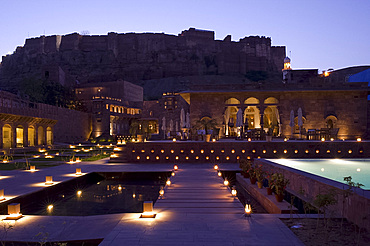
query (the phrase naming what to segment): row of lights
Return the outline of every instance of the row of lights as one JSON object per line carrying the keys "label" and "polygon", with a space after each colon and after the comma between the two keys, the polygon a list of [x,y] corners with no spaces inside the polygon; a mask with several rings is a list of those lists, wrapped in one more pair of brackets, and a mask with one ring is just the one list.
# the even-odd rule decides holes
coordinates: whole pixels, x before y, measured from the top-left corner
{"label": "row of lights", "polygon": [[[261,151],[263,152],[261,153],[266,154],[267,152],[267,150],[265,149]],[[205,152],[202,148],[199,153],[204,154]],[[293,151],[295,154],[299,153],[299,151],[297,149]],[[284,148],[283,153],[288,153],[288,150]],[[190,153],[193,154],[196,152],[192,149],[191,151],[190,149]],[[276,154],[279,152],[276,150],[271,151],[275,154]],[[308,154],[309,152],[309,150],[307,148],[304,152]],[[258,152],[254,149],[250,152],[254,153]],[[174,154],[175,152],[174,150],[170,150],[171,154]],[[235,152],[234,148],[233,150],[232,148],[231,153],[234,154]],[[318,153],[321,151],[317,149],[316,148],[315,152]],[[352,149],[348,150],[348,153],[352,153]],[[143,148],[140,152],[145,153],[145,151]],[[215,152],[214,150],[210,150],[210,153],[214,153]],[[245,153],[246,152],[245,150],[241,150],[241,153]],[[162,154],[166,152],[162,149],[161,152]],[[221,149],[221,153],[225,153],[225,151]],[[151,153],[153,153],[156,151],[152,150],[151,149]],[[180,150],[181,153],[184,153],[184,150]],[[329,153],[332,151],[328,150],[327,149],[327,153]],[[338,153],[340,153],[343,151],[339,150],[338,149]],[[133,150],[131,151],[134,153],[137,151]],[[361,153],[364,151],[362,150],[358,151]],[[147,156],[147,159],[149,159],[149,156]],[[157,156],[158,158],[156,159],[159,159],[159,156]],[[175,157],[178,159],[178,156]],[[139,157],[138,159],[140,159]]]}
{"label": "row of lights", "polygon": [[[316,151],[315,149],[315,153],[318,154],[320,153],[320,150],[317,149]],[[230,160],[230,156],[226,156],[225,160]],[[351,154],[354,152],[352,150],[348,150],[348,153]],[[178,160],[181,158],[179,156],[175,156],[175,159]],[[293,152],[296,154],[298,154],[299,153],[298,149]],[[140,155],[135,158],[138,160],[140,160],[141,159]],[[159,160],[160,159],[159,155],[154,158],[157,160]],[[164,158],[167,160],[169,160],[170,159],[169,155]],[[209,160],[210,159],[209,155],[204,158],[207,160]],[[283,153],[286,154],[288,153],[288,150],[284,150]],[[145,159],[150,160],[150,156],[146,156]],[[220,156],[216,156],[216,160],[220,160]],[[195,156],[196,161],[197,160],[200,158],[199,156]],[[309,150],[305,150],[305,153],[308,154],[309,152]],[[330,149],[325,152],[327,153],[331,153]],[[114,154],[110,157],[116,157],[118,156]],[[189,160],[189,156],[186,156],[185,159],[188,160]],[[266,150],[263,150],[263,154],[266,154]],[[275,154],[278,152],[275,150],[272,152]],[[359,150],[359,153],[363,153],[363,150]],[[236,159],[240,159],[240,156],[236,156]],[[339,150],[338,149],[338,153],[340,153],[343,151]],[[259,155],[257,158],[261,158]],[[247,156],[249,157],[248,159],[251,157]]]}
{"label": "row of lights", "polygon": [[[250,203],[246,203],[244,210],[245,216],[249,218],[252,212],[251,204]],[[222,175],[221,171],[219,171],[219,168],[217,164],[215,164],[213,168],[217,171],[217,174],[220,178]],[[237,195],[237,191],[234,186],[233,188],[232,186],[231,191],[231,195],[234,197],[238,196]],[[229,187],[230,184],[226,177],[223,183],[225,186]]]}

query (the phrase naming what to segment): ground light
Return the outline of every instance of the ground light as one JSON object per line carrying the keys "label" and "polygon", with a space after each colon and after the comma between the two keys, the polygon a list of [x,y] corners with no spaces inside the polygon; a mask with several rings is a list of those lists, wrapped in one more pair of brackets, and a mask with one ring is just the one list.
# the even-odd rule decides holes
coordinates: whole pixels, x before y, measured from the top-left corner
{"label": "ground light", "polygon": [[5,200],[4,193],[4,189],[1,189],[0,192],[0,201]]}
{"label": "ground light", "polygon": [[224,182],[223,182],[225,186],[228,186],[229,185],[229,181],[225,178]]}
{"label": "ground light", "polygon": [[50,213],[53,209],[53,204],[52,206],[51,204],[47,206],[48,213],[49,211]]}
{"label": "ground light", "polygon": [[219,168],[217,164],[215,165],[214,166],[214,170],[218,170],[218,168]]}
{"label": "ground light", "polygon": [[159,192],[160,196],[163,196],[164,194],[164,189],[162,187]]}
{"label": "ground light", "polygon": [[251,210],[251,206],[248,202],[245,206],[244,213],[245,211],[245,216],[248,217],[252,216],[251,215],[252,209]]}
{"label": "ground light", "polygon": [[45,183],[45,185],[52,185],[53,184],[53,180],[52,176],[46,176]]}
{"label": "ground light", "polygon": [[357,142],[361,142],[363,140],[361,138],[357,138]]}
{"label": "ground light", "polygon": [[8,214],[5,219],[6,220],[17,220],[21,218],[22,216],[22,214],[20,212],[20,203],[12,203],[8,205]]}
{"label": "ground light", "polygon": [[172,171],[171,176],[175,176],[175,172],[173,172]]}
{"label": "ground light", "polygon": [[173,168],[176,172],[178,170],[178,166],[176,165],[175,164]]}
{"label": "ground light", "polygon": [[237,193],[236,189],[233,188],[231,192],[233,194],[231,195],[235,197],[237,194]]}
{"label": "ground light", "polygon": [[220,178],[222,175],[222,174],[219,170],[218,175]]}
{"label": "ground light", "polygon": [[166,185],[169,186],[171,185],[171,182],[169,178],[166,182]]}
{"label": "ground light", "polygon": [[156,215],[153,211],[153,201],[144,201],[143,204],[143,212],[140,217],[141,218],[155,218],[156,216]]}
{"label": "ground light", "polygon": [[76,175],[81,175],[82,174],[81,169],[82,168],[76,168]]}
{"label": "ground light", "polygon": [[31,172],[35,172],[36,170],[35,166],[30,166],[30,170]]}

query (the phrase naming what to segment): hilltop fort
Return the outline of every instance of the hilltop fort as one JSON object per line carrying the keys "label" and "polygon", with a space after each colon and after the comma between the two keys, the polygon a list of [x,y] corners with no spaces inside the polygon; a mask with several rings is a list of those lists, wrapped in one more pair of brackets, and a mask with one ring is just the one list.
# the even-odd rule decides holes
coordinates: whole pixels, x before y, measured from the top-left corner
{"label": "hilltop fort", "polygon": [[[176,35],[172,35],[161,33],[109,33],[105,35],[82,35],[75,33],[64,35],[42,36],[35,38],[26,39],[25,45],[16,49],[12,55],[3,56],[0,68],[0,84],[3,89],[15,92],[24,79],[40,79],[58,83],[67,86],[73,86],[80,84],[113,81],[120,79],[142,85],[147,85],[146,81],[152,81],[159,85],[164,78],[168,84],[177,83],[168,78],[190,77],[205,76],[224,76],[244,78],[252,71],[268,73],[281,73],[285,56],[285,46],[271,46],[271,38],[267,37],[251,36],[243,38],[238,41],[232,41],[230,34],[222,40],[215,40],[215,32],[191,28]],[[179,82],[184,85],[186,82]]]}

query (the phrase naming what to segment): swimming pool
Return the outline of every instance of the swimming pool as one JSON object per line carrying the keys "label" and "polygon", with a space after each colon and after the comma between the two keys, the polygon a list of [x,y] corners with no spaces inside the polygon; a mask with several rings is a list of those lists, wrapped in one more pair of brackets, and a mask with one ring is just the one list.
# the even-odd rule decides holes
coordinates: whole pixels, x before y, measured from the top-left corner
{"label": "swimming pool", "polygon": [[340,182],[345,183],[343,179],[345,177],[351,176],[354,183],[360,183],[364,185],[363,189],[370,190],[370,159],[266,159],[269,161],[289,167],[313,174]]}
{"label": "swimming pool", "polygon": [[[84,216],[105,214],[126,213],[135,213],[142,212],[144,201],[153,201],[154,204],[158,197],[160,188],[165,185],[166,180],[170,176],[171,172],[100,172],[98,173],[90,173],[78,178],[45,188],[41,190],[27,195],[18,197],[8,202],[15,203],[21,203],[21,213],[29,215],[71,216]],[[0,206],[0,212],[5,213],[7,208],[7,204],[3,202]]]}

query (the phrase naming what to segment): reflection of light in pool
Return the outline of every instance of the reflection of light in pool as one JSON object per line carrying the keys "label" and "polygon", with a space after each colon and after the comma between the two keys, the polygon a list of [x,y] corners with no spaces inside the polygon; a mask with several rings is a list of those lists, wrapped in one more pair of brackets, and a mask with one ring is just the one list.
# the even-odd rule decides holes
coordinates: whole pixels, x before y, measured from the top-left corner
{"label": "reflection of light in pool", "polygon": [[321,168],[321,171],[324,172],[326,170],[323,168]]}
{"label": "reflection of light in pool", "polygon": [[357,172],[360,172],[362,170],[359,168],[357,168]]}

